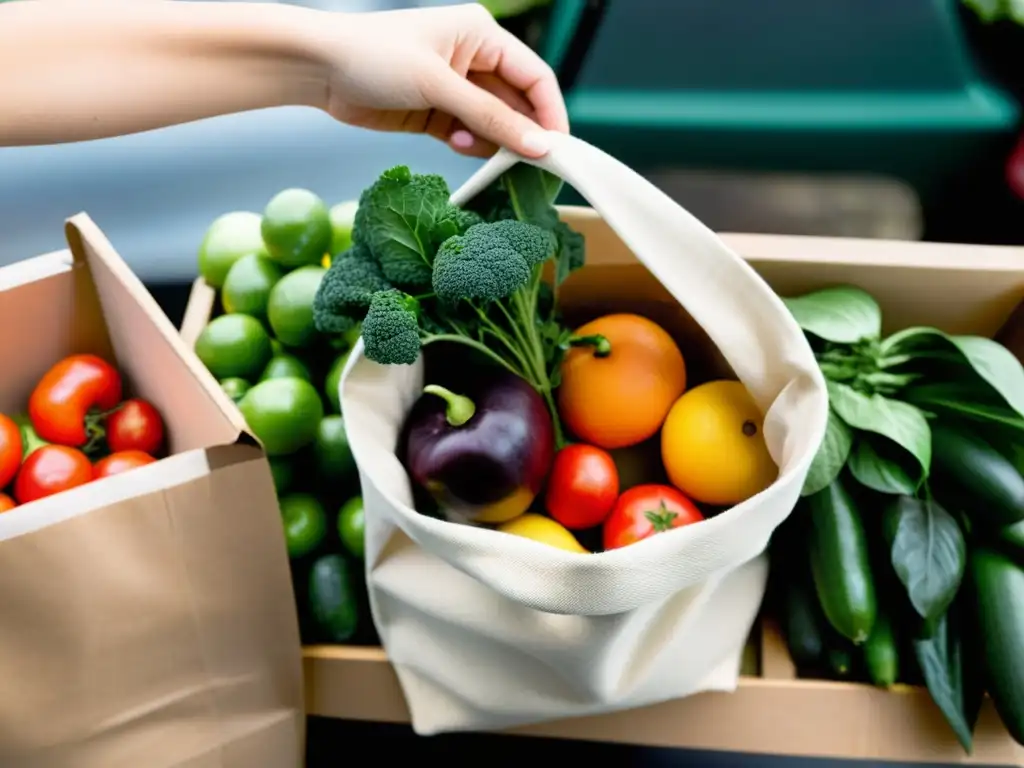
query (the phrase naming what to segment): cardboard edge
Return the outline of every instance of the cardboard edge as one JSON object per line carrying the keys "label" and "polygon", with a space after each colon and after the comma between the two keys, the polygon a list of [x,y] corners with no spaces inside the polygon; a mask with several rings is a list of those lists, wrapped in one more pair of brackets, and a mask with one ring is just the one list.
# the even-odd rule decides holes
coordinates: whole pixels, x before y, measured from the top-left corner
{"label": "cardboard edge", "polygon": [[256,445],[260,444],[249,430],[238,408],[226,394],[212,375],[197,358],[191,345],[187,345],[150,293],[113,247],[109,240],[91,218],[83,212],[67,219],[65,223],[65,236],[74,259],[78,263],[88,263],[90,258],[84,246],[89,245],[94,253],[128,290],[151,318],[163,338],[187,367],[190,373],[211,398],[237,431],[236,440]]}
{"label": "cardboard edge", "polygon": [[192,283],[184,316],[179,329],[179,334],[183,341],[190,349],[194,349],[195,344],[199,336],[211,318],[216,304],[216,291],[206,283],[203,278],[199,277]]}
{"label": "cardboard edge", "polygon": [[[735,692],[709,692],[636,709],[595,716],[559,720],[494,733],[659,747],[836,759],[852,758],[952,764],[1023,765],[1024,748],[1011,743],[988,701],[984,707],[974,755],[965,755],[950,734],[940,730],[940,716],[923,688],[900,686],[888,691],[863,685],[818,681],[784,681],[742,677]],[[312,716],[400,724],[410,723],[410,715],[396,674],[382,649],[346,646],[307,646],[302,649],[307,713]],[[808,719],[806,711],[778,705],[778,695],[811,696],[816,709],[828,699],[820,718]],[[925,728],[909,723],[906,740],[889,738],[903,715],[937,726]],[[731,718],[740,723],[758,723],[758,727],[718,727]],[[809,729],[815,730],[815,739],[800,738]],[[843,716],[851,711],[859,713],[851,719]]]}

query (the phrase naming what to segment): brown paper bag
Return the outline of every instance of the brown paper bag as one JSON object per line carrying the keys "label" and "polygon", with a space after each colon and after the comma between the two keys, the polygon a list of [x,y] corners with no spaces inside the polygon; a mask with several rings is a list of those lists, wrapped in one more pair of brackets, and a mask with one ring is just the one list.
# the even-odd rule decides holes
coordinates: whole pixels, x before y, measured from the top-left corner
{"label": "brown paper bag", "polygon": [[82,214],[67,222],[69,249],[0,269],[0,412],[23,412],[34,382],[63,355],[91,351],[119,365],[127,392],[150,400],[165,417],[171,457],[0,514],[0,766],[27,768],[278,768],[302,764],[304,733],[300,643],[286,551],[269,466],[233,404],[178,336],[171,323],[90,219]]}

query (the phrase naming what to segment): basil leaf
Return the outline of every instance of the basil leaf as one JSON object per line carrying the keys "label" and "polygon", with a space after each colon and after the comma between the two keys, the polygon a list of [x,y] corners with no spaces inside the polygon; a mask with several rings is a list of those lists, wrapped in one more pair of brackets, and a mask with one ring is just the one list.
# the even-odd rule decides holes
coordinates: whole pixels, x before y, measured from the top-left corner
{"label": "basil leaf", "polygon": [[850,454],[847,464],[851,473],[860,484],[881,493],[913,495],[919,486],[916,477],[919,473],[912,473],[907,470],[897,453],[903,450],[886,438],[874,438],[866,433],[858,437]]}
{"label": "basil leaf", "polygon": [[883,356],[906,354],[927,357],[930,353],[934,356],[946,357],[941,353],[951,353],[970,369],[998,395],[999,399],[1024,419],[1024,365],[1005,347],[994,340],[978,336],[950,336],[936,329],[919,327],[907,329],[894,334],[883,341],[881,348]]}
{"label": "basil leaf", "polygon": [[934,633],[929,637],[914,641],[915,654],[931,697],[942,713],[965,751],[970,754],[973,747],[973,730],[965,712],[962,651],[959,634],[953,630],[947,617],[943,615],[938,621]]}
{"label": "basil leaf", "polygon": [[849,426],[830,408],[828,415],[827,427],[823,442],[813,460],[800,496],[809,496],[829,486],[840,472],[845,464],[849,455],[853,439],[853,433]]}
{"label": "basil leaf", "polygon": [[881,334],[881,309],[870,294],[852,286],[838,286],[817,291],[798,297],[782,299],[800,327],[807,332],[831,342],[852,344],[865,339],[878,339]]}
{"label": "basil leaf", "polygon": [[979,380],[978,385],[960,381],[936,382],[909,387],[900,393],[902,398],[926,411],[939,415],[957,416],[976,421],[989,423],[1024,433],[1024,418],[1008,407],[989,386]]}
{"label": "basil leaf", "polygon": [[919,481],[927,478],[931,460],[931,431],[923,412],[913,405],[879,395],[865,395],[844,384],[833,382],[827,382],[831,407],[850,426],[857,430],[874,433],[891,440],[914,456],[920,466]]}
{"label": "basil leaf", "polygon": [[964,536],[956,519],[934,500],[918,500],[908,496],[901,496],[887,506],[884,515],[884,527],[890,547],[890,555],[893,568],[906,590],[909,600],[919,615],[928,623],[932,623],[945,613],[953,601],[963,579],[966,563],[966,545]]}

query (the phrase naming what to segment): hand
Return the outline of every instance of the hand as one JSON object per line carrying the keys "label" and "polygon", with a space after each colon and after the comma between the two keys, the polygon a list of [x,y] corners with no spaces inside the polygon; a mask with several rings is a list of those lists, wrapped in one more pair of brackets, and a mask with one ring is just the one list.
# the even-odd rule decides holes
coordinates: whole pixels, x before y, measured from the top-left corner
{"label": "hand", "polygon": [[547,154],[544,130],[568,132],[567,111],[557,80],[550,67],[525,44],[501,27],[481,5],[473,3],[433,8],[345,15],[328,44],[330,67],[328,112],[344,123],[375,130],[425,133],[446,142],[459,153],[486,158],[502,145],[530,158]]}

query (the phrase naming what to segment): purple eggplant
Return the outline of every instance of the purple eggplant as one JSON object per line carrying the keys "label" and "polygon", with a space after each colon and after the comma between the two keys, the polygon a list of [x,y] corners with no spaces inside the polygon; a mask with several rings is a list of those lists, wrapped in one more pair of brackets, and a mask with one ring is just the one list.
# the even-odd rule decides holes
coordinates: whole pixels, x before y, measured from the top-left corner
{"label": "purple eggplant", "polygon": [[483,377],[464,393],[456,393],[437,385],[427,385],[407,418],[403,456],[404,463],[414,482],[431,494],[447,519],[459,522],[494,524],[510,520],[526,511],[540,491],[552,464],[554,452],[554,432],[550,412],[540,394],[521,377],[498,371]]}

